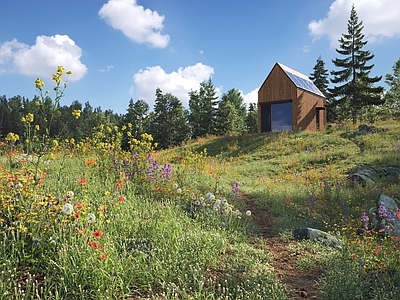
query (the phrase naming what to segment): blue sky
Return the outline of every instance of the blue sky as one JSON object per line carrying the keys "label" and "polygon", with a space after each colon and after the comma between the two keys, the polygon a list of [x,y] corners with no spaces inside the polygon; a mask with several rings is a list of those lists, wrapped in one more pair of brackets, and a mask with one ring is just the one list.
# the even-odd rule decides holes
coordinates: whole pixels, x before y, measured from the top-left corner
{"label": "blue sky", "polygon": [[[62,104],[69,105],[76,99],[83,104],[88,101],[94,107],[112,110],[117,113],[125,113],[130,99],[144,99],[153,110],[156,88],[176,96],[188,107],[188,91],[199,89],[199,83],[210,78],[220,95],[235,87],[242,92],[246,103],[257,102],[257,91],[277,61],[306,75],[310,75],[320,54],[328,70],[334,69],[331,60],[340,56],[335,52],[341,33],[346,33],[352,2],[364,27],[363,31],[369,43],[363,48],[375,54],[372,76],[392,73],[392,66],[400,57],[400,1],[396,0],[286,0],[276,1],[254,0],[249,1],[237,0],[228,1],[216,0],[191,1],[183,0],[34,0],[2,1],[0,8],[0,94],[8,98],[18,95],[31,99],[36,94],[34,82],[37,77],[42,78],[51,91],[51,76],[60,64],[72,71]],[[379,83],[386,87],[383,80]]]}

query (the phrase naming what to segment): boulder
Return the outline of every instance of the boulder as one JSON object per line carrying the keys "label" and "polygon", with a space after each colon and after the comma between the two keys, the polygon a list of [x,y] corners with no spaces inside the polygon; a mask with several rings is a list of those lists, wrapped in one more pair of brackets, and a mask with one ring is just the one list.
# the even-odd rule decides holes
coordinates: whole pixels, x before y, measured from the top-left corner
{"label": "boulder", "polygon": [[340,239],[330,234],[320,230],[311,228],[295,228],[292,233],[295,240],[309,240],[322,243],[322,244],[336,248],[342,248],[343,246],[343,241]]}

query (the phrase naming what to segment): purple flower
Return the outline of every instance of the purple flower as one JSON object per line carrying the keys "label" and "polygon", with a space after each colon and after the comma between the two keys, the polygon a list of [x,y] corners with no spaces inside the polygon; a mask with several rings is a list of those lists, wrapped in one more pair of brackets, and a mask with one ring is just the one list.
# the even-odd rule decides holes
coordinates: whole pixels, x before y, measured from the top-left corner
{"label": "purple flower", "polygon": [[239,183],[237,182],[235,182],[232,187],[232,193],[234,194],[238,194],[239,192]]}

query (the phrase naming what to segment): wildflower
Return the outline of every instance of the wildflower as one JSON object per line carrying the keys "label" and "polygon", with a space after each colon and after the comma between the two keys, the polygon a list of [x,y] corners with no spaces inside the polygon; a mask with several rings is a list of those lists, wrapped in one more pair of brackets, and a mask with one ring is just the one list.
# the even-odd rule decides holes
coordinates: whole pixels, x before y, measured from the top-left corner
{"label": "wildflower", "polygon": [[39,125],[35,125],[34,129],[37,131],[41,130],[40,129],[40,126]]}
{"label": "wildflower", "polygon": [[87,181],[86,183],[86,178],[84,177],[80,178],[82,179],[77,180],[78,184],[82,185],[86,185]]}
{"label": "wildflower", "polygon": [[78,218],[81,214],[81,211],[79,210],[77,211],[73,214],[74,218]]}
{"label": "wildflower", "polygon": [[399,240],[398,236],[392,236],[392,240],[396,242],[400,241]]}
{"label": "wildflower", "polygon": [[232,193],[234,194],[238,194],[239,192],[239,183],[237,182],[235,182],[232,187]]}
{"label": "wildflower", "polygon": [[235,216],[239,217],[243,214],[238,210],[236,210],[234,213]]}
{"label": "wildflower", "polygon": [[358,255],[354,253],[350,255],[351,259],[355,259]]}
{"label": "wildflower", "polygon": [[214,200],[215,198],[215,197],[211,192],[207,192],[205,196],[205,200],[206,198],[207,202],[210,202]]}
{"label": "wildflower", "polygon": [[246,213],[247,216],[251,216],[251,211],[249,210],[247,210]]}
{"label": "wildflower", "polygon": [[125,200],[126,199],[125,196],[121,195],[123,196],[121,196],[118,198],[118,202],[121,202]]}
{"label": "wildflower", "polygon": [[83,235],[85,234],[87,230],[85,228],[81,228],[83,229],[78,230],[78,234]]}
{"label": "wildflower", "polygon": [[103,253],[99,255],[99,259],[104,261],[105,260],[107,259],[107,255],[104,253]]}
{"label": "wildflower", "polygon": [[24,233],[28,231],[28,228],[22,224],[21,223],[18,227],[19,231],[22,233]]}
{"label": "wildflower", "polygon": [[[74,192],[72,191],[67,191],[66,194],[67,198],[73,198],[74,196]],[[80,209],[81,208],[83,207],[76,207]]]}
{"label": "wildflower", "polygon": [[99,208],[100,211],[106,211],[107,207],[106,205],[101,205]]}
{"label": "wildflower", "polygon": [[74,210],[72,204],[68,203],[67,203],[63,205],[62,209],[62,213],[66,215],[68,215],[72,214],[73,210]]}
{"label": "wildflower", "polygon": [[398,209],[395,213],[396,218],[399,219],[400,219],[400,209]]}
{"label": "wildflower", "polygon": [[42,79],[38,78],[37,78],[35,82],[36,89],[41,90],[42,87],[45,86],[44,81]]}
{"label": "wildflower", "polygon": [[180,188],[178,188],[177,191],[178,194],[182,193],[182,189]]}
{"label": "wildflower", "polygon": [[93,234],[92,233],[93,237],[98,238],[100,238],[103,234],[102,230],[96,230]]}
{"label": "wildflower", "polygon": [[93,213],[89,213],[87,216],[87,222],[90,223],[94,223],[96,219],[96,217]]}
{"label": "wildflower", "polygon": [[89,159],[85,161],[85,163],[87,166],[91,166],[94,165],[95,161],[91,159]]}
{"label": "wildflower", "polygon": [[111,194],[110,191],[105,191],[104,194],[105,196],[109,196]]}
{"label": "wildflower", "polygon": [[177,189],[178,188],[178,184],[176,183],[174,183],[173,186],[174,189]]}
{"label": "wildflower", "polygon": [[73,118],[74,116],[76,120],[77,119],[81,116],[81,110],[73,110],[72,114]]}
{"label": "wildflower", "polygon": [[101,243],[97,241],[94,241],[90,242],[90,245],[92,249],[97,250],[101,249]]}
{"label": "wildflower", "polygon": [[5,140],[9,142],[14,143],[18,140],[19,140],[19,135],[11,132],[9,132],[6,137]]}

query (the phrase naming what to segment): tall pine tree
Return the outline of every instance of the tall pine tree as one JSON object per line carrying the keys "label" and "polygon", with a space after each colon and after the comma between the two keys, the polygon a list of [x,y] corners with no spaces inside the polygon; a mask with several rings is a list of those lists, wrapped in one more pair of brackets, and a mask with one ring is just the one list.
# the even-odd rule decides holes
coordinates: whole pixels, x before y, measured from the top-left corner
{"label": "tall pine tree", "polygon": [[176,146],[180,144],[189,137],[189,129],[187,119],[187,114],[180,100],[175,96],[169,93],[164,95],[158,87],[156,90],[156,97],[154,109],[154,118],[150,127],[150,132],[154,138],[155,141],[160,148],[166,148]]}
{"label": "tall pine tree", "polygon": [[400,118],[400,57],[395,63],[392,69],[394,74],[386,74],[385,81],[389,88],[389,89],[385,95],[385,108],[387,112],[391,116],[396,119]]}
{"label": "tall pine tree", "polygon": [[189,92],[189,106],[190,110],[189,119],[190,125],[192,129],[192,137],[194,138],[216,133],[216,121],[218,98],[216,95],[216,91],[210,77],[209,80],[204,82],[200,83],[200,87],[199,91],[193,91]]}
{"label": "tall pine tree", "polygon": [[329,74],[327,69],[325,69],[325,63],[320,56],[319,56],[313,69],[313,73],[310,74],[309,79],[313,81],[317,88],[322,92],[326,99],[327,117],[329,122],[335,121],[337,117],[335,106],[335,104],[332,100],[331,96],[328,90],[329,80],[328,81]]}
{"label": "tall pine tree", "polygon": [[[362,50],[367,43],[364,39],[362,20],[359,23],[357,13],[353,4],[347,26],[348,30],[348,34],[343,34],[339,40],[340,44],[340,49],[336,49],[337,53],[345,57],[332,60],[334,66],[341,69],[330,72],[334,77],[330,80],[334,84],[339,84],[328,90],[333,95],[333,106],[337,108],[339,114],[342,119],[350,118],[354,124],[357,120],[362,120],[362,115],[363,111],[367,106],[383,104],[384,100],[381,96],[384,88],[380,86],[374,87],[373,84],[381,81],[381,76],[370,77],[370,72],[374,65],[367,65],[367,63],[375,57],[370,51]],[[350,115],[346,114],[350,111]]]}

